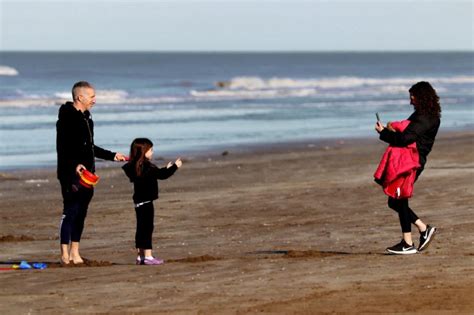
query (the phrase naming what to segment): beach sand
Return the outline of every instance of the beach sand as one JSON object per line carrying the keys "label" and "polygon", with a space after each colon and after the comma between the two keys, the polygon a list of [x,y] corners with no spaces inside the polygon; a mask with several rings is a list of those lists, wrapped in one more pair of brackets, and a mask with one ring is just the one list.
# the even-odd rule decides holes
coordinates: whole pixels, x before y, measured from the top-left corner
{"label": "beach sand", "polygon": [[428,160],[426,169],[416,184],[411,206],[424,221],[438,227],[439,231],[430,247],[423,253],[405,256],[384,255],[385,248],[399,242],[401,235],[397,215],[387,207],[385,195],[372,177],[386,145],[376,139],[356,140],[351,139],[269,146],[206,156],[184,158],[185,164],[172,178],[160,182],[160,198],[155,204],[154,253],[167,261],[163,266],[136,266],[134,245],[135,215],[131,200],[132,188],[117,163],[102,165],[97,172],[101,177],[90,206],[80,252],[89,263],[82,267],[59,267],[58,229],[62,208],[60,189],[53,170],[34,170],[3,173],[0,178],[1,236],[0,256],[3,263],[23,260],[48,262],[49,269],[1,271],[0,314],[70,313],[75,314],[236,314],[259,313],[306,314],[339,312],[420,313],[474,313],[474,307],[474,215],[474,131],[441,133]]}

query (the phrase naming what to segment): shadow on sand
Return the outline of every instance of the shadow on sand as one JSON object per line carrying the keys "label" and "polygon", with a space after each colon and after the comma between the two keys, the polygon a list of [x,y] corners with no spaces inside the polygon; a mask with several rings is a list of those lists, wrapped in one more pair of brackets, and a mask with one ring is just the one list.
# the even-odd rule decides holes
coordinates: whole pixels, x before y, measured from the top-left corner
{"label": "shadow on sand", "polygon": [[307,250],[262,250],[260,251],[248,252],[247,255],[282,255],[283,258],[316,258],[336,256],[351,255],[385,255],[385,253],[363,252],[355,252],[333,251],[329,251]]}

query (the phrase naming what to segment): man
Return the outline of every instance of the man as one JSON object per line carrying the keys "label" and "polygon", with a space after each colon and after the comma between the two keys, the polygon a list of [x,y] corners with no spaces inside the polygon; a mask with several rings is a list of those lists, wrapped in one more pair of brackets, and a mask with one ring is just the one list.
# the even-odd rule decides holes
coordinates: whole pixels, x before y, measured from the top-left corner
{"label": "man", "polygon": [[95,173],[95,157],[107,160],[124,161],[125,157],[120,153],[115,153],[96,146],[93,139],[93,123],[90,111],[96,101],[95,89],[90,83],[83,81],[75,83],[72,89],[73,102],[67,102],[60,107],[57,124],[57,137],[56,142],[58,163],[57,168],[57,176],[60,181],[64,208],[60,228],[61,260],[62,265],[72,263],[77,264],[84,263],[79,253],[79,244],[83,229],[88,207],[94,192],[93,188],[87,188],[79,185],[79,176],[84,169]]}

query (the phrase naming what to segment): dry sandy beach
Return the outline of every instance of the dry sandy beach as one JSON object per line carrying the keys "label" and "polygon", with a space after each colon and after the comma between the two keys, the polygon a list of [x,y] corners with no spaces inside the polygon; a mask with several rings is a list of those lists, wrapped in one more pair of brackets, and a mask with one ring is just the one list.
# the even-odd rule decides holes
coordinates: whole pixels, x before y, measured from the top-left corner
{"label": "dry sandy beach", "polygon": [[237,314],[260,313],[301,314],[328,313],[409,313],[454,314],[474,312],[474,216],[474,131],[441,133],[428,160],[427,168],[417,183],[411,205],[422,219],[439,227],[439,233],[426,252],[405,257],[385,255],[384,249],[400,240],[398,216],[386,206],[386,198],[372,176],[386,145],[375,139],[311,142],[240,151],[230,150],[228,155],[217,154],[198,157],[184,157],[184,166],[172,178],[160,182],[160,199],[156,204],[154,242],[156,254],[167,261],[163,266],[135,266],[134,241],[135,218],[131,200],[131,187],[118,164],[102,165],[97,172],[101,177],[88,213],[81,252],[89,261],[84,267],[58,267],[58,227],[63,206],[54,170],[35,170],[4,173],[0,177],[1,237],[0,258],[3,263],[24,260],[50,263],[46,270],[1,271],[0,314],[62,314]]}

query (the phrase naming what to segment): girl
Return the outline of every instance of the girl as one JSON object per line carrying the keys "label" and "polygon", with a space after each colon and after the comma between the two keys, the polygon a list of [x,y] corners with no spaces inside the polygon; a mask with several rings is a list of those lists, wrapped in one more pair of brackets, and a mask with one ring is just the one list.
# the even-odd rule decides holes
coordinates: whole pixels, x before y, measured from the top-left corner
{"label": "girl", "polygon": [[[390,130],[389,125],[385,127],[378,121],[375,126],[376,131],[380,134],[380,139],[395,147],[406,147],[416,142],[416,147],[418,151],[420,168],[416,171],[416,180],[423,170],[428,156],[432,148],[440,125],[441,109],[438,95],[431,85],[427,82],[422,81],[415,84],[409,89],[410,97],[410,104],[414,106],[415,112],[408,118],[409,124],[402,132]],[[402,238],[401,242],[391,247],[387,247],[387,251],[392,254],[413,254],[426,249],[432,240],[436,231],[436,227],[425,224],[413,211],[409,206],[408,202],[408,198],[399,198],[389,197],[387,205],[398,213],[402,232]],[[411,224],[415,225],[420,233],[418,249],[413,242],[411,231]]]}
{"label": "girl", "polygon": [[138,138],[133,141],[131,145],[129,162],[122,167],[124,171],[134,185],[133,201],[134,201],[137,222],[135,240],[138,256],[136,260],[136,264],[141,265],[160,265],[165,261],[153,257],[152,252],[152,235],[154,227],[154,211],[153,200],[158,199],[158,179],[163,180],[168,178],[173,175],[178,168],[182,166],[182,161],[178,158],[175,163],[169,162],[166,168],[159,168],[150,162],[153,155],[153,144],[148,138]]}

